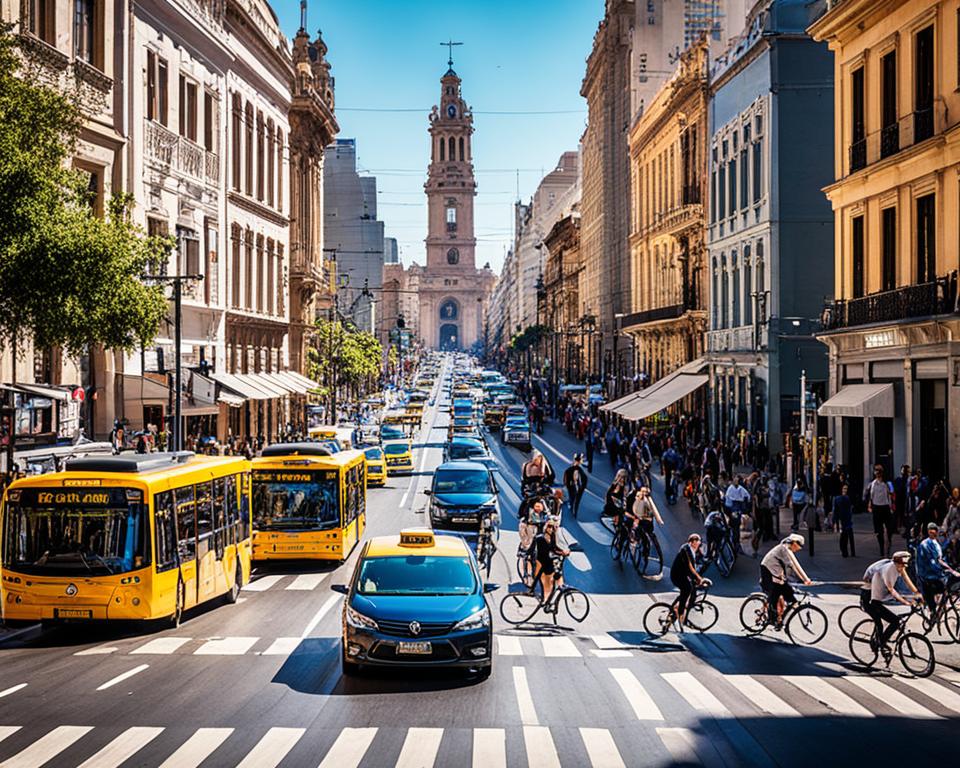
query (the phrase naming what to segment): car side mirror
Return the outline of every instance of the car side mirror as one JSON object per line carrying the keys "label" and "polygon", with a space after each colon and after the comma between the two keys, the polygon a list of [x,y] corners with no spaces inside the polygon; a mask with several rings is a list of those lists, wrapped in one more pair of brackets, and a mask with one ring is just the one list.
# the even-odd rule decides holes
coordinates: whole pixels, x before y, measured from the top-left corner
{"label": "car side mirror", "polygon": [[484,583],[483,590],[484,594],[493,593],[491,592],[497,591],[500,587],[500,585],[495,583]]}
{"label": "car side mirror", "polygon": [[432,490],[430,489],[424,489],[423,492],[424,495],[428,495],[428,496],[432,495]]}
{"label": "car side mirror", "polygon": [[338,593],[345,595],[349,595],[349,586],[345,584],[331,584],[331,590]]}

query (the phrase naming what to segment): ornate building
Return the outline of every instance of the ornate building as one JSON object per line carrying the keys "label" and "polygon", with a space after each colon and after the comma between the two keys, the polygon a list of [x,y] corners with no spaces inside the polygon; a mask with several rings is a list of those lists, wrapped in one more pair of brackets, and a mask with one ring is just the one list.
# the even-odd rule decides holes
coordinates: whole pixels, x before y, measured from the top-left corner
{"label": "ornate building", "polygon": [[428,234],[425,241],[427,258],[419,283],[419,330],[424,346],[445,349],[467,349],[483,338],[484,299],[491,289],[495,278],[488,265],[479,271],[475,266],[474,199],[476,188],[472,160],[471,138],[473,131],[473,114],[461,95],[461,81],[449,61],[449,70],[441,77],[441,98],[430,114],[431,157],[425,189],[428,200]]}

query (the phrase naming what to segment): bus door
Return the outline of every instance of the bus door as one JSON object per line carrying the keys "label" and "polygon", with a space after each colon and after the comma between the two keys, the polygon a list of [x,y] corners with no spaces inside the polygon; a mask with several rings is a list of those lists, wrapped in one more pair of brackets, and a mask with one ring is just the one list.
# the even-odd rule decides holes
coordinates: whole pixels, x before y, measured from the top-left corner
{"label": "bus door", "polygon": [[174,489],[176,504],[180,579],[184,586],[184,608],[189,608],[197,604],[198,592],[197,561],[196,520],[196,502],[193,485]]}
{"label": "bus door", "polygon": [[217,572],[220,568],[222,553],[218,556],[215,538],[213,491],[213,482],[211,481],[196,484],[197,558],[199,573],[197,592],[198,603],[217,595]]}
{"label": "bus door", "polygon": [[213,480],[214,542],[217,563],[216,584],[218,593],[226,592],[230,588],[235,570],[235,553],[231,550],[231,556],[227,558],[227,548],[232,542],[232,529],[227,526],[225,503],[225,482],[223,478]]}

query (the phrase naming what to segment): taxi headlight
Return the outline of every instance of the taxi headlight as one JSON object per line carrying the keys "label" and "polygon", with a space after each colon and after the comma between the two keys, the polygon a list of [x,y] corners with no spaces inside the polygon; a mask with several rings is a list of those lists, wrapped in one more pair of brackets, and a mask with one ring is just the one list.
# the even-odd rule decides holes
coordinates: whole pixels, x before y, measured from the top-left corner
{"label": "taxi headlight", "polygon": [[347,624],[354,628],[363,629],[378,630],[379,628],[376,622],[372,619],[360,613],[348,605],[345,612]]}
{"label": "taxi headlight", "polygon": [[490,626],[490,612],[486,606],[458,623],[454,626],[453,631],[460,631],[475,630]]}

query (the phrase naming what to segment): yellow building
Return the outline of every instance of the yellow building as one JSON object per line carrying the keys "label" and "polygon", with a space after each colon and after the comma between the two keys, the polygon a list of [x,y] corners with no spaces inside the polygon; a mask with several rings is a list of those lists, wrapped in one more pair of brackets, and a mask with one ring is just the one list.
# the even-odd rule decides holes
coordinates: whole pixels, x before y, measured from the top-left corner
{"label": "yellow building", "polygon": [[825,308],[821,340],[829,347],[830,398],[819,410],[829,420],[835,460],[848,466],[856,481],[872,477],[871,464],[883,464],[889,476],[903,464],[921,467],[930,478],[960,477],[960,453],[957,449],[960,412],[960,319],[956,314],[960,191],[960,84],[958,66],[959,0],[834,0],[809,30],[816,40],[826,40],[835,56],[835,182],[824,189],[835,213],[836,299]]}
{"label": "yellow building", "polygon": [[707,46],[703,42],[687,50],[681,57],[677,70],[632,127],[629,137],[632,203],[630,242],[632,311],[620,319],[623,333],[633,338],[637,356],[637,369],[653,383],[701,357],[706,326],[705,245],[705,213],[707,122]]}

